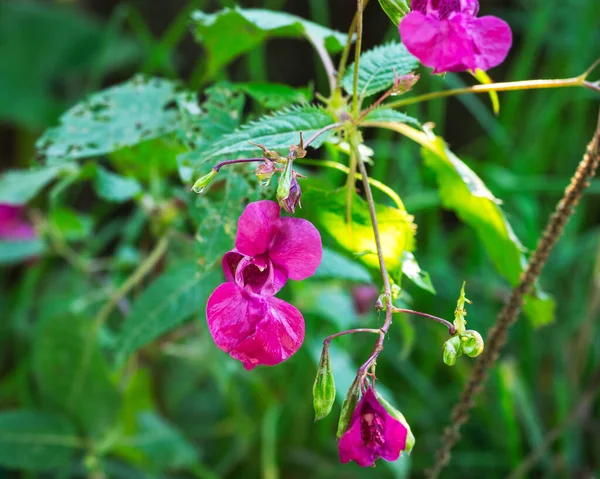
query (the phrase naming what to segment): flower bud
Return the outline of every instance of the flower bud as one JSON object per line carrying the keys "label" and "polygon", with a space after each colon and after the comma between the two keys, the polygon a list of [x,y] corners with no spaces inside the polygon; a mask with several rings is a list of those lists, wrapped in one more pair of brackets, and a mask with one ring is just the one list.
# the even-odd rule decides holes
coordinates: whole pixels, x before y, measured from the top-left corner
{"label": "flower bud", "polygon": [[264,163],[261,163],[255,171],[258,181],[261,186],[268,186],[270,182],[272,177],[276,171],[275,165],[271,160],[266,159]]}
{"label": "flower bud", "polygon": [[395,408],[382,396],[381,396],[377,390],[375,390],[376,399],[377,398],[381,404],[391,416],[400,422],[407,430],[406,442],[405,451],[410,455],[415,443],[415,438],[408,423],[402,413]]}
{"label": "flower bud", "polygon": [[339,439],[346,431],[350,423],[360,395],[360,388],[358,379],[355,379],[348,391],[342,405],[336,436]]}
{"label": "flower bud", "polygon": [[417,83],[421,76],[412,72],[411,73],[395,78],[393,93],[392,91],[392,96],[399,95],[403,94],[411,90],[413,86]]}
{"label": "flower bud", "polygon": [[333,373],[330,362],[329,347],[324,346],[322,353],[313,387],[313,402],[315,413],[315,421],[322,419],[328,416],[335,402],[336,391]]}
{"label": "flower bud", "polygon": [[297,206],[301,207],[300,200],[302,192],[295,173],[292,166],[292,161],[288,161],[279,179],[279,183],[276,196],[279,204],[283,209],[289,213],[293,214]]}
{"label": "flower bud", "polygon": [[397,27],[404,16],[410,12],[410,8],[406,0],[379,0],[380,5],[383,10],[394,24]]}
{"label": "flower bud", "polygon": [[462,350],[467,356],[472,357],[477,357],[483,352],[484,348],[484,341],[481,335],[476,331],[472,330],[468,330],[464,333],[460,334],[460,337],[462,345]]}
{"label": "flower bud", "polygon": [[206,175],[200,178],[196,181],[192,187],[192,189],[194,192],[199,194],[203,192],[206,186],[211,182],[213,178],[217,175],[218,171],[214,169],[210,169],[212,170]]}
{"label": "flower bud", "polygon": [[444,343],[443,350],[443,360],[445,364],[449,366],[453,366],[456,362],[457,357],[462,355],[461,341],[458,335],[451,338]]}

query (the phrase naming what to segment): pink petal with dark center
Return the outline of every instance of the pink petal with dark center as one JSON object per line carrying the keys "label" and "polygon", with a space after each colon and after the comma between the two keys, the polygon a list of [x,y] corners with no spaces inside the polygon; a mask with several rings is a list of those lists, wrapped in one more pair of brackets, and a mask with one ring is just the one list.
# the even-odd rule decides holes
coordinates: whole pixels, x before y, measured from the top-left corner
{"label": "pink petal with dark center", "polygon": [[240,253],[235,249],[228,252],[223,256],[222,263],[222,267],[224,274],[225,278],[228,282],[235,283],[235,273],[238,265],[245,256]]}
{"label": "pink petal with dark center", "polygon": [[296,218],[285,217],[280,220],[279,225],[269,249],[269,255],[274,264],[286,270],[288,277],[294,280],[302,280],[312,276],[320,264],[322,257],[322,242],[318,230],[307,220]]}
{"label": "pink petal with dark center", "polygon": [[226,283],[219,286],[209,298],[206,311],[209,330],[218,347],[243,363],[246,369],[252,369],[258,365],[275,365],[287,359],[299,349],[304,339],[304,321],[300,312],[290,304],[273,297],[265,297],[250,293],[231,283]]}
{"label": "pink petal with dark center", "polygon": [[280,214],[280,207],[275,201],[265,200],[251,203],[247,206],[238,221],[238,227],[236,237],[236,249],[244,255],[253,257],[265,253],[274,236]]}

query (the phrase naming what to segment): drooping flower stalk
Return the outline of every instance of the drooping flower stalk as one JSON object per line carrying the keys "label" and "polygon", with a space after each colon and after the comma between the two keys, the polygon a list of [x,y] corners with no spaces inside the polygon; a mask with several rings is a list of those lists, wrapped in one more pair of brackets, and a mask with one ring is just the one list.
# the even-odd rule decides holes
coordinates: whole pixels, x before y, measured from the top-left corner
{"label": "drooping flower stalk", "polygon": [[460,438],[460,428],[468,420],[469,412],[474,405],[474,397],[483,390],[490,369],[494,366],[507,339],[508,330],[517,319],[525,296],[534,286],[553,248],[560,237],[565,226],[572,215],[585,190],[589,185],[589,181],[595,174],[600,162],[600,116],[594,137],[588,146],[585,154],[549,221],[543,234],[522,275],[518,286],[514,288],[487,339],[487,347],[473,369],[459,401],[452,410],[451,423],[444,432],[441,445],[437,452],[435,465],[428,471],[428,477],[436,479],[449,462],[451,451]]}

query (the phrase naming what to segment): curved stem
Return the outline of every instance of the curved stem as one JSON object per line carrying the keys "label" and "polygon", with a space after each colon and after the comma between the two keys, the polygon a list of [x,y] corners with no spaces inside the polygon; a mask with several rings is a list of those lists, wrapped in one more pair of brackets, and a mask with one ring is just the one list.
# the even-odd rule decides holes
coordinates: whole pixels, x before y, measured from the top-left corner
{"label": "curved stem", "polygon": [[[399,195],[392,189],[383,183],[373,178],[369,177],[368,180],[371,185],[389,197],[395,204],[398,209],[405,211],[405,207]],[[343,164],[328,160],[298,159],[296,162],[313,166],[321,166],[337,170],[347,174],[350,174],[350,168]],[[356,177],[358,180],[362,180],[362,174],[356,172]]]}
{"label": "curved stem", "polygon": [[356,26],[357,36],[355,48],[355,56],[353,76],[353,80],[352,111],[354,116],[358,115],[359,105],[358,80],[359,74],[359,66],[362,44],[363,22],[364,0],[357,0],[357,19]]}
{"label": "curved stem", "polygon": [[460,429],[467,420],[476,395],[483,390],[489,371],[495,364],[503,347],[507,340],[508,330],[517,320],[524,298],[533,288],[552,250],[562,233],[563,229],[574,212],[575,208],[589,184],[589,180],[594,176],[600,162],[600,116],[599,116],[597,129],[562,198],[558,204],[555,211],[549,219],[545,230],[521,277],[518,285],[511,293],[486,341],[487,346],[477,361],[459,401],[452,410],[450,426],[445,429],[441,445],[437,452],[435,465],[426,473],[429,478],[437,478],[450,460],[451,450],[460,438]]}
{"label": "curved stem", "polygon": [[585,81],[585,75],[576,77],[564,79],[532,80],[473,85],[473,86],[429,93],[391,102],[385,104],[386,107],[395,108],[431,100],[441,98],[470,93],[485,93],[493,91],[516,91],[534,89],[543,89],[573,87],[586,87],[600,92],[600,87],[595,87],[593,83]]}
{"label": "curved stem", "polygon": [[244,159],[228,160],[217,163],[213,168],[217,173],[222,167],[233,164],[241,163],[260,162],[264,162],[266,158],[248,158]]}
{"label": "curved stem", "polygon": [[395,308],[394,306],[393,311],[395,313],[403,313],[416,315],[428,318],[443,324],[447,327],[450,334],[453,335],[457,333],[455,326],[450,322],[442,318],[432,315],[418,311],[401,308]]}
{"label": "curved stem", "polygon": [[338,337],[350,334],[363,333],[369,333],[378,334],[382,331],[379,329],[357,328],[353,329],[344,331],[336,333],[327,337],[323,342],[324,347],[328,347],[332,340]]}
{"label": "curved stem", "polygon": [[308,140],[304,141],[303,146],[305,148],[307,147],[316,139],[322,134],[330,130],[343,126],[345,124],[342,122],[337,122],[322,128],[313,134]]}
{"label": "curved stem", "polygon": [[336,87],[336,71],[331,58],[325,46],[323,41],[314,41],[310,40],[311,43],[315,49],[322,63],[327,75],[329,83],[330,90],[330,94],[332,94]]}
{"label": "curved stem", "polygon": [[[344,75],[346,68],[353,36],[356,30],[357,23],[358,19],[358,11],[354,17],[348,32],[348,38],[340,59],[338,70],[336,85],[336,89],[340,87],[342,79]],[[364,10],[369,2],[369,0],[364,0],[363,9]]]}

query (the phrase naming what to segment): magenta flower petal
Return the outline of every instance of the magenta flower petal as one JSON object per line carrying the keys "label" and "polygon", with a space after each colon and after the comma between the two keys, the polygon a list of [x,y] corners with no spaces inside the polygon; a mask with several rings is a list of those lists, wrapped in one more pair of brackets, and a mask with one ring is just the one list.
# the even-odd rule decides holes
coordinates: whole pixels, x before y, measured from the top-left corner
{"label": "magenta flower petal", "polygon": [[243,363],[246,369],[252,369],[258,365],[275,365],[287,359],[299,349],[304,339],[304,321],[300,312],[290,304],[273,297],[265,297],[251,293],[232,283],[226,283],[219,286],[209,298],[206,311],[209,329],[215,343],[218,347]]}
{"label": "magenta flower petal", "polygon": [[236,238],[236,249],[245,256],[256,256],[266,252],[270,244],[275,233],[280,215],[280,207],[276,202],[268,200],[265,200],[251,203],[247,206],[238,221],[238,226]]}
{"label": "magenta flower petal", "polygon": [[322,256],[322,242],[318,230],[307,220],[296,218],[285,217],[280,220],[279,226],[269,249],[269,255],[274,264],[282,267],[287,271],[288,277],[294,280],[303,280],[313,275],[321,262]]}
{"label": "magenta flower petal", "polygon": [[22,205],[0,204],[0,239],[9,240],[28,240],[36,237],[36,232],[33,226],[22,218],[24,209]]}
{"label": "magenta flower petal", "polygon": [[255,332],[236,346],[230,353],[232,357],[241,361],[246,369],[250,370],[259,365],[275,365],[288,359],[300,348],[304,339],[305,328],[303,316],[295,307],[284,301],[274,297],[266,298],[267,306],[267,314],[257,322]]}
{"label": "magenta flower petal", "polygon": [[228,252],[223,256],[222,261],[222,267],[226,281],[228,282],[235,283],[235,275],[237,267],[244,257],[245,256],[240,253],[235,249]]}
{"label": "magenta flower petal", "polygon": [[370,467],[380,458],[391,461],[396,460],[402,451],[406,448],[407,428],[389,414],[384,407],[380,404],[371,388],[369,388],[357,404],[347,430],[342,436],[338,444],[338,449],[341,463],[345,463],[352,460],[363,467]]}
{"label": "magenta flower petal", "polygon": [[486,16],[473,20],[472,34],[476,52],[476,67],[485,70],[495,67],[504,61],[509,51],[512,44],[512,33],[508,24],[499,18],[492,16]]}

